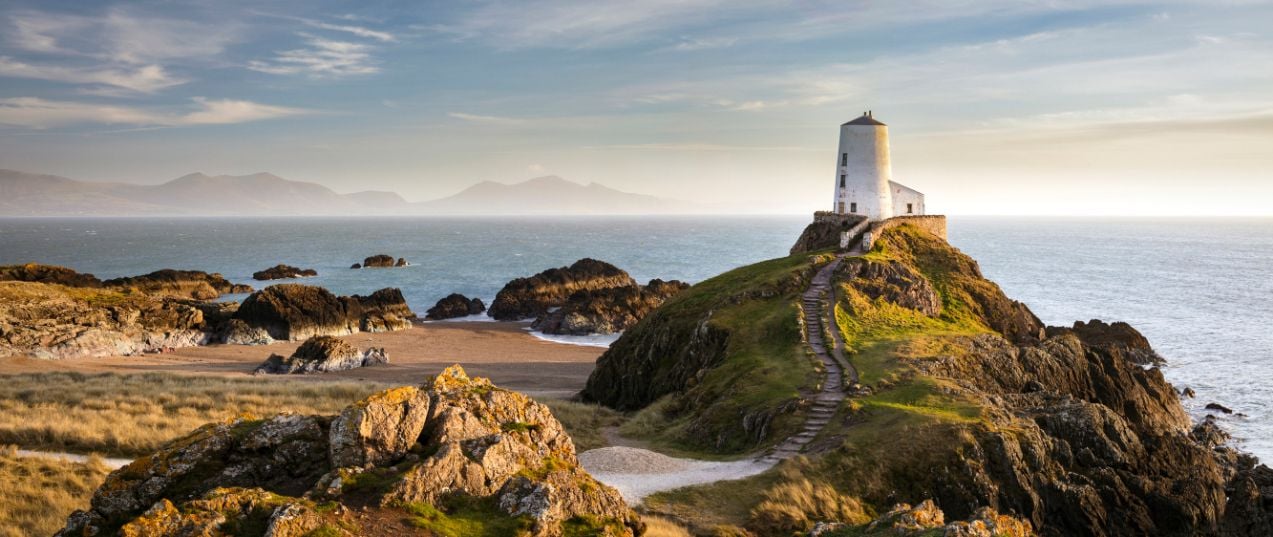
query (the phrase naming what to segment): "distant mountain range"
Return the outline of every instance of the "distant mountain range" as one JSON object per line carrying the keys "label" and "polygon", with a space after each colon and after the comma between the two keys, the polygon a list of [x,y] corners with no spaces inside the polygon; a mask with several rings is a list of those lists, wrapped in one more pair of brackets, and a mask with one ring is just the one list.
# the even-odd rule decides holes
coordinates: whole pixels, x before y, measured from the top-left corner
{"label": "distant mountain range", "polygon": [[159,185],[85,182],[52,175],[43,175],[0,169],[0,216],[315,216],[346,215],[474,215],[683,214],[702,212],[704,208],[688,202],[620,191],[597,183],[583,185],[551,175],[513,184],[484,181],[446,198],[421,202],[409,202],[394,192],[370,191],[342,194],[315,183],[288,180],[268,173],[236,176],[193,173]]}

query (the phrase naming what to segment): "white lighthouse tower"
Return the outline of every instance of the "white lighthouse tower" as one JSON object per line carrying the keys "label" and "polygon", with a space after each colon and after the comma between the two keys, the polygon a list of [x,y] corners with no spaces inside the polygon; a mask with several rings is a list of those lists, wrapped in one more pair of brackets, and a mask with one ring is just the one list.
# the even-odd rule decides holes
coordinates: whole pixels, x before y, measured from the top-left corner
{"label": "white lighthouse tower", "polygon": [[923,194],[910,188],[892,181],[892,175],[887,125],[875,119],[869,110],[861,116],[841,125],[837,155],[836,184],[833,206],[834,213],[863,215],[872,221],[884,220],[895,216],[924,214]]}

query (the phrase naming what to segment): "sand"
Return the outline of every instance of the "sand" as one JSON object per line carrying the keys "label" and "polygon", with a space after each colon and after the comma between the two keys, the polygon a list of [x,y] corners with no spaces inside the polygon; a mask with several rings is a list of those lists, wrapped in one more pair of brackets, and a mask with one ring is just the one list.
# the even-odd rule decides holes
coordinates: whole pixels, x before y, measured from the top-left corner
{"label": "sand", "polygon": [[[406,330],[377,334],[361,333],[342,337],[359,348],[384,347],[391,360],[390,364],[315,375],[264,375],[257,377],[280,381],[362,380],[401,384],[417,383],[455,363],[461,364],[470,375],[489,377],[497,385],[538,397],[570,397],[582,388],[604,348],[565,344],[536,338],[525,330],[526,323],[498,322],[421,322]],[[14,357],[0,359],[0,374],[60,371],[131,373],[161,372],[183,374],[230,376],[251,376],[254,369],[272,353],[289,355],[301,342],[281,342],[263,346],[218,345],[184,348],[162,354],[48,360]]]}

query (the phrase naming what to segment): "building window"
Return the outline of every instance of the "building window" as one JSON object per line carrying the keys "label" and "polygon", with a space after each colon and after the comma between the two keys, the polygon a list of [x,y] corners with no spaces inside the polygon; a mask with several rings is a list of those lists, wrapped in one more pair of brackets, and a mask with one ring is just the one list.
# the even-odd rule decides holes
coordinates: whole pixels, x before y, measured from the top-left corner
{"label": "building window", "polygon": [[843,214],[844,212],[844,202],[839,202],[838,205],[838,213]]}
{"label": "building window", "polygon": [[913,213],[913,204],[911,203],[907,203],[906,207],[907,209],[906,213],[911,214]]}
{"label": "building window", "polygon": [[850,204],[850,212],[852,213],[856,213],[857,211],[857,206],[856,202],[854,202]]}
{"label": "building window", "polygon": [[841,161],[840,165],[843,166],[847,166],[847,153],[842,153]]}
{"label": "building window", "polygon": [[845,173],[840,175],[840,180],[839,184],[840,188],[844,188],[845,186],[846,181],[846,177]]}

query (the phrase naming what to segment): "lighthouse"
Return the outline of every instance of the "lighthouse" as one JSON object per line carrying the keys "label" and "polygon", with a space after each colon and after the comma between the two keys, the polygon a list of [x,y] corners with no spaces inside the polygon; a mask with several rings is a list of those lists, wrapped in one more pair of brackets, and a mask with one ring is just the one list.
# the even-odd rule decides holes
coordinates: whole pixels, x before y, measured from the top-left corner
{"label": "lighthouse", "polygon": [[873,112],[867,111],[861,116],[841,125],[838,145],[833,211],[838,214],[850,214],[861,215],[872,221],[885,220],[894,216],[924,215],[924,197],[922,193],[893,181],[887,125],[873,117]]}

